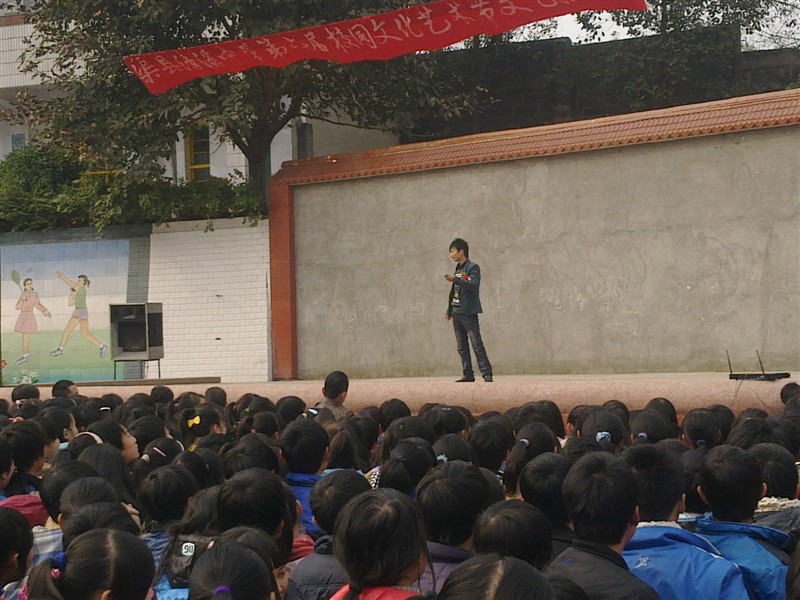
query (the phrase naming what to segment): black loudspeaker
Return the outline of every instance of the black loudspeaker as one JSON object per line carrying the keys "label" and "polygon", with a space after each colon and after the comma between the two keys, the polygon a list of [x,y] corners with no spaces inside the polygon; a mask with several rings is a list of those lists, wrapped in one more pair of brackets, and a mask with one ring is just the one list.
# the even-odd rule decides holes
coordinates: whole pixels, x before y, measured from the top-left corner
{"label": "black loudspeaker", "polygon": [[164,357],[163,338],[163,305],[159,303],[131,303],[127,304],[110,304],[111,352],[111,360],[118,361],[155,360]]}

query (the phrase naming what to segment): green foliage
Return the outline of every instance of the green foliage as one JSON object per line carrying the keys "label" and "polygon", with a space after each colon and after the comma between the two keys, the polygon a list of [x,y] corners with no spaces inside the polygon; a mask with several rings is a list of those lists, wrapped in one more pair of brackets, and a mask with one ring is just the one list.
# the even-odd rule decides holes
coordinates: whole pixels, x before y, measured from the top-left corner
{"label": "green foliage", "polygon": [[101,229],[107,226],[146,223],[161,223],[179,220],[207,220],[211,226],[214,219],[238,217],[255,223],[267,208],[264,198],[255,184],[236,180],[231,182],[216,178],[205,181],[175,185],[163,180],[135,180],[122,175],[98,176],[82,170],[81,166],[74,158],[61,152],[30,146],[23,150],[15,151],[0,163],[0,232],[64,229],[78,227],[94,227]]}
{"label": "green foliage", "polygon": [[128,0],[37,0],[30,17],[35,30],[23,59],[24,69],[36,73],[45,83],[65,93],[53,100],[26,98],[21,111],[48,141],[79,149],[82,161],[107,168],[122,170],[140,180],[157,176],[158,159],[169,157],[180,132],[199,124],[210,124],[219,136],[234,143],[244,153],[257,184],[264,190],[264,168],[272,140],[283,127],[301,116],[335,121],[340,113],[361,126],[386,129],[391,123],[410,126],[422,115],[436,115],[443,120],[465,110],[454,78],[435,78],[426,56],[408,56],[385,62],[340,65],[323,61],[304,62],[279,69],[259,67],[240,73],[208,77],[190,82],[158,96],[151,95],[125,67],[121,58],[128,55],[249,37],[361,16],[405,6],[405,0],[270,0],[170,0],[166,2],[132,2]]}

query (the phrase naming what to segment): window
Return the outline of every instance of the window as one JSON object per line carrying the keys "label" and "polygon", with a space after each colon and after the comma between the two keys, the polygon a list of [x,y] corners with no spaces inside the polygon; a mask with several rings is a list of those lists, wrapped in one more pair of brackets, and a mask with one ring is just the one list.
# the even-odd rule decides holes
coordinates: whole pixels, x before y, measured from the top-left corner
{"label": "window", "polygon": [[26,135],[23,133],[12,133],[11,136],[11,151],[18,150],[25,148],[26,144]]}
{"label": "window", "polygon": [[192,129],[187,136],[186,141],[187,171],[187,179],[190,181],[204,181],[210,179],[210,142],[209,131],[207,127]]}

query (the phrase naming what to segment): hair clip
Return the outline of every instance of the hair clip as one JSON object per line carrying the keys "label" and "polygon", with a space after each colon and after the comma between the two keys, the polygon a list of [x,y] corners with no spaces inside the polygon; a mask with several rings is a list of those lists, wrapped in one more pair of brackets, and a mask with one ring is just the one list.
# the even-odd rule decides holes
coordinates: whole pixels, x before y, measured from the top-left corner
{"label": "hair clip", "polygon": [[649,441],[648,436],[646,432],[639,432],[636,437],[639,438],[640,438],[646,441]]}
{"label": "hair clip", "polygon": [[706,446],[707,444],[705,440],[701,439],[697,440],[696,439],[695,445],[699,447],[702,446]]}
{"label": "hair clip", "polygon": [[611,442],[612,441],[612,437],[610,433],[611,432],[604,431],[600,431],[596,433],[595,438],[598,443],[602,440],[607,440],[605,441]]}
{"label": "hair clip", "polygon": [[530,442],[529,441],[529,440],[525,438],[521,438],[517,440],[517,441],[523,444],[526,448],[529,447]]}
{"label": "hair clip", "polygon": [[159,455],[163,458],[166,458],[166,454],[159,448],[154,446],[152,449],[153,452]]}
{"label": "hair clip", "polygon": [[437,461],[442,463],[446,463],[448,462],[448,458],[445,454],[441,454],[437,456]]}
{"label": "hair clip", "polygon": [[196,425],[200,425],[201,419],[199,415],[197,415],[193,418],[187,420],[187,426],[190,428]]}
{"label": "hair clip", "polygon": [[148,454],[144,454],[140,457],[144,462],[149,463],[151,462],[151,458]]}
{"label": "hair clip", "polygon": [[211,598],[213,598],[219,594],[224,594],[231,595],[231,591],[230,587],[223,585],[215,588],[211,594]]}
{"label": "hair clip", "polygon": [[12,417],[8,419],[9,423],[19,423],[24,421],[24,418],[19,416],[15,416],[17,417]]}
{"label": "hair clip", "polygon": [[63,571],[66,565],[66,555],[62,552],[58,552],[52,557],[51,562],[53,568],[60,571]]}

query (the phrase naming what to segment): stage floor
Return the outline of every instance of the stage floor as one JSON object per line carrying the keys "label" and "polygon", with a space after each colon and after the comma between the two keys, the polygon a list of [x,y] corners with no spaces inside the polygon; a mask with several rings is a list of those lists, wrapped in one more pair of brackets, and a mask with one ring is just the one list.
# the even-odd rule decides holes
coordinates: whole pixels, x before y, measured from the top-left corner
{"label": "stage floor", "polygon": [[[496,376],[494,383],[485,383],[480,379],[474,383],[454,383],[455,377],[392,378],[388,379],[351,379],[346,405],[354,410],[369,405],[377,405],[390,398],[401,398],[415,411],[425,403],[434,402],[462,405],[477,414],[490,410],[502,411],[529,401],[547,399],[556,402],[564,414],[577,404],[600,404],[610,399],[622,400],[631,410],[643,407],[651,398],[659,396],[671,399],[680,415],[693,408],[723,403],[737,413],[748,407],[759,407],[773,414],[781,412],[780,389],[795,377],[776,381],[730,380],[727,373],[652,373],[647,374]],[[321,398],[322,380],[282,381],[239,383],[214,383],[214,378],[199,379],[159,380],[155,379],[111,382],[77,383],[81,393],[88,396],[97,396],[112,392],[126,398],[137,392],[148,392],[156,384],[168,385],[177,394],[186,391],[204,392],[210,385],[218,385],[226,390],[230,402],[245,393],[254,392],[276,401],[282,396],[293,395],[302,397],[310,407]],[[12,387],[0,388],[0,397],[10,399]],[[50,398],[50,386],[41,385],[41,398]]]}

